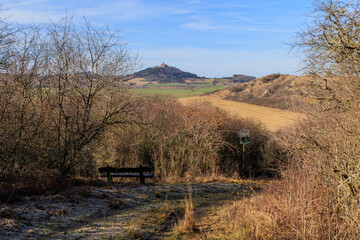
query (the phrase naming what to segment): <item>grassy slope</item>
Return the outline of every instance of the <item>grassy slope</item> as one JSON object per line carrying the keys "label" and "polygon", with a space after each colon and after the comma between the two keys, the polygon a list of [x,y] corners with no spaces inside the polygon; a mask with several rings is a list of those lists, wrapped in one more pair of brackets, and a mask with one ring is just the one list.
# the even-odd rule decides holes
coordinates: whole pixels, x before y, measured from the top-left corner
{"label": "grassy slope", "polygon": [[294,104],[296,105],[303,100],[309,101],[304,95],[305,92],[309,92],[311,89],[311,85],[309,84],[310,76],[297,76],[282,74],[271,74],[246,83],[242,83],[234,85],[222,91],[215,93],[215,95],[224,99],[229,100],[270,107],[285,109]]}

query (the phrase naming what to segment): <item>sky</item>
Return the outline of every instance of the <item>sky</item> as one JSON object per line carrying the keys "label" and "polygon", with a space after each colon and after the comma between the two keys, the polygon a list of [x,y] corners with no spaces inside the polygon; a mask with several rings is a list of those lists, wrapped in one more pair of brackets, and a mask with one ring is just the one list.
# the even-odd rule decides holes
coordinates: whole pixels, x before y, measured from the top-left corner
{"label": "sky", "polygon": [[125,36],[128,51],[141,55],[141,68],[156,66],[164,62],[171,66],[206,77],[229,77],[235,74],[244,74],[258,77],[273,73],[279,73],[299,75],[300,63],[288,45],[295,41],[296,32],[300,31],[305,22],[306,16],[311,10],[311,0],[82,0],[2,0],[2,14],[9,21],[25,24],[36,24],[49,22],[49,19],[57,20],[67,13],[75,16],[75,23],[85,16],[92,24],[118,29]]}

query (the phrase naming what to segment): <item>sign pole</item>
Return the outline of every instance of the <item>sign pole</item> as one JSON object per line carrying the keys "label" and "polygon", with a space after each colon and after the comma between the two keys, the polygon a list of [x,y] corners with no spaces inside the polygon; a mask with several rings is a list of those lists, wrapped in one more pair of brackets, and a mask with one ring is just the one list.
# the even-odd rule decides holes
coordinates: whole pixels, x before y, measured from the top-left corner
{"label": "sign pole", "polygon": [[241,143],[243,147],[242,152],[242,156],[243,164],[242,164],[244,175],[246,170],[245,169],[246,165],[245,160],[245,146],[250,143],[250,129],[239,129],[238,131],[238,135],[240,138],[240,145]]}
{"label": "sign pole", "polygon": [[243,168],[245,174],[245,145],[247,144],[242,144],[243,146]]}

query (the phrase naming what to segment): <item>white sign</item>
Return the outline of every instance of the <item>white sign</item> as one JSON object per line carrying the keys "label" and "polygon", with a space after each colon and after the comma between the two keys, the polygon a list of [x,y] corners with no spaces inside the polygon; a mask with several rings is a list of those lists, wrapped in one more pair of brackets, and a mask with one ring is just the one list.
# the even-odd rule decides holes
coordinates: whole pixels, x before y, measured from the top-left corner
{"label": "white sign", "polygon": [[238,134],[240,138],[240,144],[245,144],[245,145],[250,143],[250,129],[239,129],[238,132]]}
{"label": "white sign", "polygon": [[250,136],[250,129],[239,129],[238,132],[238,134],[240,138],[245,137],[249,138]]}

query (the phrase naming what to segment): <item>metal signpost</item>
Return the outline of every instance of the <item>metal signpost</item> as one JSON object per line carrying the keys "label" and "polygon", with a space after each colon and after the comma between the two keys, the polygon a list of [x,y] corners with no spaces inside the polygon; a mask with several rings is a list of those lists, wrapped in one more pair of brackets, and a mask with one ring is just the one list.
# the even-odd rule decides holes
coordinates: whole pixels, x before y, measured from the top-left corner
{"label": "metal signpost", "polygon": [[250,143],[250,129],[239,129],[238,132],[238,134],[240,138],[240,144],[241,144],[245,145]]}
{"label": "metal signpost", "polygon": [[240,144],[244,145],[243,146],[243,168],[245,172],[245,148],[246,144],[250,144],[250,129],[239,129],[238,131],[238,135],[240,138]]}

